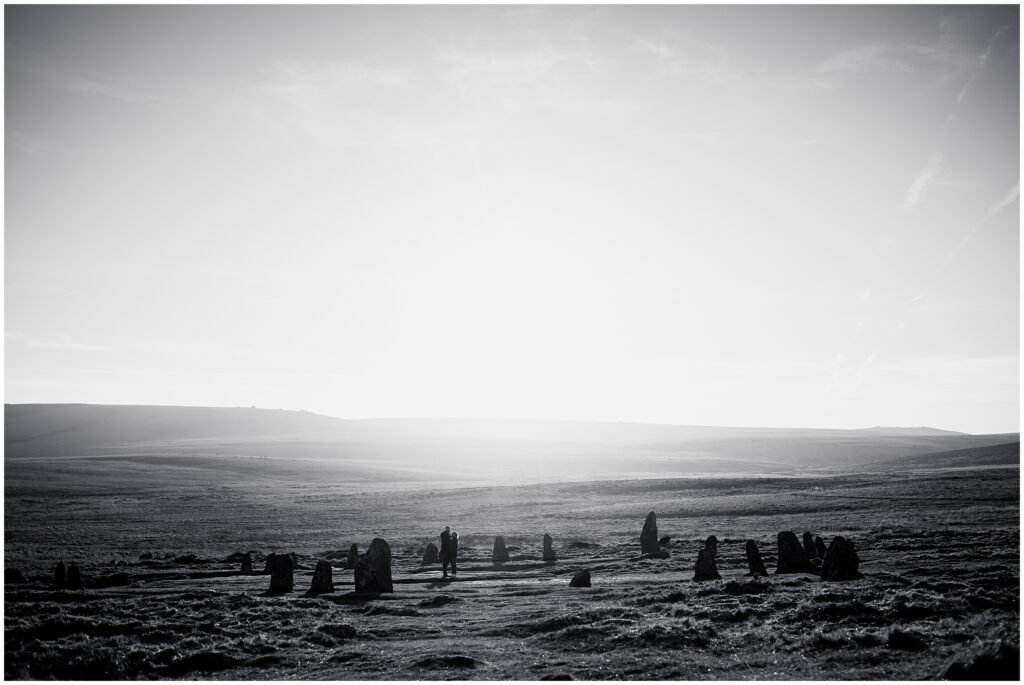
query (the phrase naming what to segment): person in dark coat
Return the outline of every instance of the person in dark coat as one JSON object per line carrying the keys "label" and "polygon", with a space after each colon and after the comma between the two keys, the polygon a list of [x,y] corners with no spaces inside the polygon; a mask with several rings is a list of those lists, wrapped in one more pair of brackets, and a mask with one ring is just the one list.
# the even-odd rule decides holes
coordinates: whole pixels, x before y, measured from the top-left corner
{"label": "person in dark coat", "polygon": [[451,536],[451,530],[449,526],[445,526],[444,530],[440,535],[440,545],[439,554],[442,564],[443,574],[443,578],[448,578],[448,566],[450,562]]}
{"label": "person in dark coat", "polygon": [[451,566],[451,574],[454,579],[457,573],[457,562],[456,564],[458,549],[459,535],[457,531],[451,531],[450,538],[449,559]]}

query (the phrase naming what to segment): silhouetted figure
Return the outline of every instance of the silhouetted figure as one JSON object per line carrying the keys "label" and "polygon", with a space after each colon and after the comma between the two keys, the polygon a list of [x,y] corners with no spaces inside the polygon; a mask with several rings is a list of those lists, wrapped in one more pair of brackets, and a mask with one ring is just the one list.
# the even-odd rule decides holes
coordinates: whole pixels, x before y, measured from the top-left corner
{"label": "silhouetted figure", "polygon": [[55,567],[54,576],[55,585],[58,589],[62,589],[66,587],[66,569],[64,561],[59,561]]}
{"label": "silhouetted figure", "polygon": [[641,554],[656,553],[660,551],[660,547],[658,537],[657,521],[655,512],[651,511],[647,516],[640,536]]}
{"label": "silhouetted figure", "polygon": [[493,548],[492,557],[492,563],[496,565],[510,561],[510,556],[508,552],[502,536],[496,536]]}
{"label": "silhouetted figure", "polygon": [[448,567],[450,563],[451,537],[451,528],[446,525],[440,536],[440,547],[439,554],[443,572],[443,578],[448,578]]}
{"label": "silhouetted figure", "polygon": [[459,538],[458,532],[453,530],[450,536],[449,561],[451,565],[451,576],[454,578],[457,574],[457,561]]}
{"label": "silhouetted figure", "polygon": [[543,561],[547,562],[552,561],[556,561],[557,559],[556,555],[553,549],[553,540],[549,534],[545,534],[543,538]]}
{"label": "silhouetted figure", "polygon": [[767,576],[768,574],[758,549],[756,542],[752,540],[747,540],[745,550],[749,568],[749,575],[755,576]]}
{"label": "silhouetted figure", "polygon": [[390,545],[382,538],[375,538],[371,543],[365,554],[360,557],[354,570],[355,592],[393,592]]}

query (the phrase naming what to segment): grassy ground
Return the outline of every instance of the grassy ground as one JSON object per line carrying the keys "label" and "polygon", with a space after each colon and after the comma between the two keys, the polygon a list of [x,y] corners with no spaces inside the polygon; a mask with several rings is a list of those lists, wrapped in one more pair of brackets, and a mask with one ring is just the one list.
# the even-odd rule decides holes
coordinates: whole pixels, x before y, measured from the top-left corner
{"label": "grassy ground", "polygon": [[[565,675],[590,679],[915,679],[936,676],[953,659],[991,644],[1019,644],[1019,471],[1011,469],[784,478],[640,480],[490,488],[418,488],[358,494],[298,477],[161,478],[151,466],[138,477],[36,476],[27,472],[9,472],[5,490],[6,565],[27,575],[27,583],[5,585],[5,678],[527,679]],[[770,571],[774,568],[775,534],[781,530],[850,537],[857,544],[864,580],[827,584],[810,575],[771,576],[765,584],[750,584],[743,551],[745,539],[756,539]],[[351,572],[341,568],[350,542],[365,547],[375,535],[391,542],[396,593],[376,597],[354,596]],[[230,553],[256,549],[258,571],[267,552],[296,551],[302,564],[293,594],[266,597],[267,576],[240,576]],[[421,552],[446,523],[462,533],[459,580],[442,583],[439,567],[421,568]],[[639,559],[638,533],[648,510],[658,512],[659,535],[671,536],[668,559]],[[709,534],[718,536],[720,581],[697,583],[690,580],[700,542]],[[58,558],[82,565],[87,589],[66,593],[52,588],[50,576]],[[317,557],[333,556],[336,593],[305,597]],[[512,562],[496,569],[489,561],[493,537],[500,534],[511,548]],[[552,534],[559,560],[549,565],[540,560],[542,534]],[[593,575],[592,589],[568,588],[572,573],[586,567]]]}

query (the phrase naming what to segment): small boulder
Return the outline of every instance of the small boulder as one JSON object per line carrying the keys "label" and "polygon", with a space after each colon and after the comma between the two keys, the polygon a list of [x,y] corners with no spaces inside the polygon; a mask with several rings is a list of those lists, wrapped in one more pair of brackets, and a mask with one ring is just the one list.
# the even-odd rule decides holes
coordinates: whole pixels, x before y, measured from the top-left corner
{"label": "small boulder", "polygon": [[253,575],[253,559],[251,553],[246,553],[241,560],[241,564],[240,573],[243,575]]}
{"label": "small boulder", "polygon": [[153,556],[154,555],[150,552],[147,552],[140,554],[138,558],[141,561],[148,560],[152,560]]}
{"label": "small boulder", "polygon": [[753,540],[747,540],[745,550],[748,563],[749,571],[748,575],[755,576],[767,576],[768,574],[758,549],[756,542]]}
{"label": "small boulder", "polygon": [[660,551],[660,546],[658,537],[657,520],[655,512],[651,511],[647,516],[644,523],[640,537],[641,554],[652,554]]}
{"label": "small boulder", "polygon": [[717,569],[713,547],[709,544],[700,550],[695,567],[694,581],[700,581],[717,580],[721,578]]}
{"label": "small boulder", "polygon": [[710,535],[706,540],[704,547],[709,550],[712,557],[717,557],[718,545],[718,541],[716,535]]}
{"label": "small boulder", "polygon": [[591,576],[589,570],[582,570],[574,575],[570,582],[570,587],[591,587]]}
{"label": "small boulder", "polygon": [[57,588],[61,589],[66,587],[66,568],[63,561],[59,561],[56,566],[54,572],[54,581]]}
{"label": "small boulder", "polygon": [[802,544],[806,558],[809,560],[813,560],[819,557],[814,543],[814,536],[809,532],[804,532],[802,539]]}
{"label": "small boulder", "polygon": [[863,577],[858,569],[859,559],[852,543],[841,536],[836,536],[829,545],[822,564],[821,573],[822,580],[829,581],[842,581],[859,579]]}
{"label": "small boulder", "polygon": [[355,569],[358,562],[359,557],[358,546],[356,543],[352,543],[350,547],[347,559],[346,568],[349,569]]}
{"label": "small boulder", "polygon": [[421,564],[422,565],[431,565],[440,563],[438,547],[432,542],[427,544]]}
{"label": "small boulder", "polygon": [[18,570],[13,568],[6,568],[4,574],[4,583],[24,583],[26,580],[22,573]]}
{"label": "small boulder", "polygon": [[75,563],[70,563],[67,568],[66,588],[71,589],[82,589],[82,583],[80,571],[78,567]]}
{"label": "small boulder", "polygon": [[313,576],[311,588],[309,592],[313,594],[334,592],[332,573],[332,567],[328,561],[322,559],[317,562]]}
{"label": "small boulder", "polygon": [[355,586],[355,592],[393,592],[390,545],[382,538],[375,538],[371,543],[365,554],[360,556],[354,570]]}
{"label": "small boulder", "polygon": [[556,555],[553,549],[553,540],[549,534],[545,534],[543,538],[543,561],[556,561],[557,559]]}
{"label": "small boulder", "polygon": [[817,573],[817,569],[807,558],[803,548],[795,533],[791,531],[779,532],[777,537],[778,551],[778,558],[776,574],[797,573]]}
{"label": "small boulder", "polygon": [[294,586],[293,569],[293,561],[291,556],[286,554],[272,554],[268,556],[268,563],[271,577],[269,591],[273,593],[278,592],[291,592]]}
{"label": "small boulder", "polygon": [[826,548],[825,544],[823,540],[820,536],[815,536],[814,543],[815,548],[816,552],[818,558],[823,560],[825,556],[826,552]]}
{"label": "small boulder", "polygon": [[659,542],[659,546],[666,546],[670,544],[671,540],[671,536],[663,536],[657,541]]}
{"label": "small boulder", "polygon": [[510,556],[502,536],[498,536],[495,538],[492,555],[492,563],[495,565],[510,561]]}

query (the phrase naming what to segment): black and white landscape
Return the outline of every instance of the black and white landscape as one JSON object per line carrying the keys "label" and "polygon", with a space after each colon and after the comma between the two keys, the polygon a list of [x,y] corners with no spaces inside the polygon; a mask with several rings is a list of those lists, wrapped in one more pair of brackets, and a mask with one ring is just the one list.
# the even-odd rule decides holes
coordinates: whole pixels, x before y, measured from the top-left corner
{"label": "black and white landscape", "polygon": [[[256,409],[70,405],[7,405],[5,476],[5,678],[458,679],[831,679],[1016,678],[1019,646],[1019,434],[971,435],[927,429],[816,430],[736,429],[601,423],[402,421],[345,421],[303,412]],[[820,537],[826,545],[839,535],[855,544],[860,579],[822,581],[820,559],[799,572],[778,574],[777,534],[786,531]],[[355,593],[350,547],[365,553],[374,537],[388,541],[393,593]],[[461,532],[457,577],[443,581],[439,563],[423,564],[425,552],[446,523]],[[296,555],[292,592],[272,593],[264,558],[271,553]],[[717,580],[695,581],[694,564],[709,535],[717,536]],[[57,588],[53,572],[59,560],[81,569],[82,589]],[[309,593],[318,560],[330,562],[334,592]],[[655,512],[657,554],[641,554],[641,533],[650,510]],[[769,575],[750,577],[746,541],[754,540]],[[491,561],[497,535],[508,547],[509,562]],[[542,538],[550,534],[556,561],[543,560]],[[569,586],[579,571],[590,571],[590,587]],[[256,575],[241,570],[248,552]]]}
{"label": "black and white landscape", "polygon": [[5,5],[4,296],[4,678],[10,680],[542,680],[819,680],[1020,679],[1020,469],[1019,6],[996,5]]}

